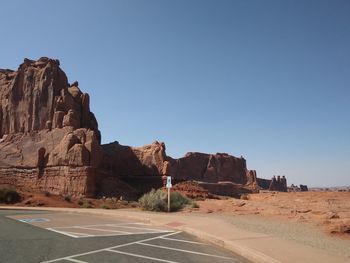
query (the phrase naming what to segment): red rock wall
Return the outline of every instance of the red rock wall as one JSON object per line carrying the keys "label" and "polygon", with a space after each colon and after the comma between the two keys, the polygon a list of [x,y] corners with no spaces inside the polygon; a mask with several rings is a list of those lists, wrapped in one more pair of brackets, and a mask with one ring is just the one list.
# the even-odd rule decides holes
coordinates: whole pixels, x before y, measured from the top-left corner
{"label": "red rock wall", "polygon": [[[97,122],[89,106],[89,95],[80,91],[78,81],[69,85],[66,74],[59,68],[59,61],[43,57],[36,61],[25,59],[16,71],[5,69],[0,69],[0,183],[10,182],[20,187],[40,191],[48,191],[52,193],[79,195],[91,195],[95,192],[96,184],[101,188],[97,192],[101,194],[114,191],[107,185],[115,178],[113,185],[121,184],[121,179],[131,185],[128,191],[131,195],[136,191],[143,191],[160,185],[162,174],[170,174],[176,180],[193,180],[211,183],[227,181],[237,184],[254,186],[256,182],[256,172],[247,170],[245,159],[222,153],[213,154],[197,153],[189,153],[184,157],[177,159],[167,157],[164,143],[157,142],[141,147],[122,146],[117,142],[100,146],[101,139]],[[107,175],[100,178],[101,174]]]}
{"label": "red rock wall", "polygon": [[248,181],[246,164],[246,160],[243,158],[239,158],[223,153],[211,154],[199,153],[195,152],[195,153],[189,152],[184,157],[177,159],[168,158],[171,164],[171,173],[173,177],[179,180],[193,180],[214,183],[222,181],[229,181],[240,184],[246,184]]}
{"label": "red rock wall", "polygon": [[156,141],[149,145],[146,145],[142,147],[133,147],[120,145],[118,142],[102,145],[103,159],[100,168],[103,170],[113,171],[116,176],[124,177],[131,176],[158,176],[162,175],[163,165],[166,159],[165,147],[164,143],[161,143]]}
{"label": "red rock wall", "polygon": [[69,86],[66,75],[59,67],[59,61],[43,57],[36,61],[25,59],[16,71],[0,69],[0,183],[9,183],[21,188],[34,191],[46,191],[56,194],[84,195],[91,196],[95,191],[95,180],[98,174],[95,168],[99,166],[101,158],[100,133],[97,122],[89,107],[89,95],[81,92],[78,86],[78,81]]}
{"label": "red rock wall", "polygon": [[40,170],[37,168],[13,168],[15,167],[7,168],[0,168],[0,180],[1,184],[9,184],[26,191],[49,192],[53,194],[61,195],[84,196],[94,196],[96,190],[95,187],[95,179],[96,172],[95,168],[89,167],[77,167],[60,166],[56,167],[50,167]]}
{"label": "red rock wall", "polygon": [[0,138],[5,134],[12,134],[55,128],[60,128],[63,126],[71,126],[75,128],[87,128],[95,131],[100,141],[100,137],[96,120],[89,108],[89,95],[82,93],[78,87],[78,83],[74,82],[71,86],[68,83],[65,73],[60,69],[58,60],[45,58],[41,58],[37,61],[25,59],[17,71],[7,70],[0,69]]}

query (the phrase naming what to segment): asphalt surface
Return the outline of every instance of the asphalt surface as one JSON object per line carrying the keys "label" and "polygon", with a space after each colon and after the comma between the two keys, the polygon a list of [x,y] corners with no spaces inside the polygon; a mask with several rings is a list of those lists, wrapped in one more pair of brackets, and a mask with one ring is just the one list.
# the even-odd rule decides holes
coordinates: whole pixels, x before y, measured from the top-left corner
{"label": "asphalt surface", "polygon": [[121,218],[108,218],[101,216],[58,212],[5,210],[0,210],[0,262],[23,262],[27,263],[36,262],[87,262],[91,263],[112,262],[198,262],[209,263],[216,262],[220,263],[231,262],[247,263],[247,261],[221,248],[203,242],[183,232],[176,232],[168,228],[152,226],[141,221],[132,221]]}

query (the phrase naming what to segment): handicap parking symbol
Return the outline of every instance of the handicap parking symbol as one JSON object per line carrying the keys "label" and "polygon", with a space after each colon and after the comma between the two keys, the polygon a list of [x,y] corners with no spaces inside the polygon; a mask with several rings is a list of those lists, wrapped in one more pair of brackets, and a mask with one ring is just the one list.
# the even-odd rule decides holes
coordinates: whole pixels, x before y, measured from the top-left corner
{"label": "handicap parking symbol", "polygon": [[51,221],[49,219],[45,218],[26,218],[24,219],[19,219],[19,221],[26,223],[39,223]]}

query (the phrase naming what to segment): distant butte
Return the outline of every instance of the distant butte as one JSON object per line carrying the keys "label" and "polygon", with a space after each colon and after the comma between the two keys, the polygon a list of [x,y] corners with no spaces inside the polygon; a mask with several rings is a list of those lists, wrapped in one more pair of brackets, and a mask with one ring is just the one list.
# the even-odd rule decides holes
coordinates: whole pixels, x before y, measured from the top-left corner
{"label": "distant butte", "polygon": [[211,193],[232,196],[244,192],[254,192],[261,188],[268,188],[272,181],[256,178],[256,171],[247,169],[246,160],[223,153],[210,154],[191,152],[176,160],[166,155],[165,143],[157,142],[141,147],[122,146],[117,142],[101,145],[101,136],[96,119],[89,106],[89,94],[81,92],[77,80],[69,85],[66,74],[60,68],[58,60],[43,57],[36,61],[25,59],[16,71],[0,68],[0,184],[12,185],[25,191],[47,192],[55,194],[92,197],[121,195],[126,196],[136,196],[153,188],[162,187],[161,175],[172,175],[174,182],[187,181],[196,181]]}

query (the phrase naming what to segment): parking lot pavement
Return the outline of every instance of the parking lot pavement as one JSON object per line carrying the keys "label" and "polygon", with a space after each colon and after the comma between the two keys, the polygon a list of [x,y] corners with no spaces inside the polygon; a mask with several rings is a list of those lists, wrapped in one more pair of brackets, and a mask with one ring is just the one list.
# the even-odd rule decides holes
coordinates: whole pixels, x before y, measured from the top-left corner
{"label": "parking lot pavement", "polygon": [[78,262],[82,263],[87,262],[91,263],[96,262],[201,262],[248,262],[243,259],[223,249],[202,242],[187,234],[180,231],[175,232],[168,228],[156,226],[141,221],[133,221],[123,218],[110,217],[86,214],[81,214],[61,212],[50,212],[16,211],[12,210],[6,211],[0,211],[0,262]]}

